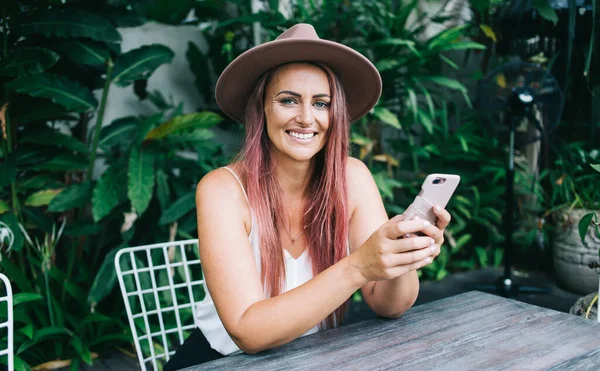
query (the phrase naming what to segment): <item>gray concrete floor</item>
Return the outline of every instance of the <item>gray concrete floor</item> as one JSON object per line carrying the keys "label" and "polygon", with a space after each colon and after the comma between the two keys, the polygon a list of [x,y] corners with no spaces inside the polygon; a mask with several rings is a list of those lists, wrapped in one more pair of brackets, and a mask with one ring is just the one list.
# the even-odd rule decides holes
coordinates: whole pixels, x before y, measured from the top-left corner
{"label": "gray concrete floor", "polygon": [[[429,302],[477,289],[482,285],[495,285],[497,279],[502,276],[502,270],[489,268],[480,270],[456,274],[450,276],[439,282],[425,282],[421,284],[419,296],[415,305],[419,305]],[[543,273],[537,273],[526,276],[515,271],[515,280],[522,285],[547,288],[549,292],[544,294],[533,294],[521,293],[515,299],[527,303],[567,313],[577,299],[583,295],[572,293],[561,288],[559,284]],[[110,356],[95,361],[93,366],[85,366],[84,370],[92,371],[125,370],[139,369],[136,359],[129,358],[120,353],[115,353]],[[352,304],[349,312],[348,323],[352,323],[375,317],[374,313],[370,310],[364,302]],[[494,294],[495,292],[485,291]]]}

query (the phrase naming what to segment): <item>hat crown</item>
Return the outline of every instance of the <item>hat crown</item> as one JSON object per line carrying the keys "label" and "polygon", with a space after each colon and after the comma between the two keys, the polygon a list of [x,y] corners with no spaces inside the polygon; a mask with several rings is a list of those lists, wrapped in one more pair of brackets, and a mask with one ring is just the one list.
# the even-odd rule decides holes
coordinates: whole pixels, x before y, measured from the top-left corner
{"label": "hat crown", "polygon": [[319,39],[319,37],[316,32],[316,31],[312,25],[304,23],[300,23],[293,26],[282,33],[275,40],[296,39]]}

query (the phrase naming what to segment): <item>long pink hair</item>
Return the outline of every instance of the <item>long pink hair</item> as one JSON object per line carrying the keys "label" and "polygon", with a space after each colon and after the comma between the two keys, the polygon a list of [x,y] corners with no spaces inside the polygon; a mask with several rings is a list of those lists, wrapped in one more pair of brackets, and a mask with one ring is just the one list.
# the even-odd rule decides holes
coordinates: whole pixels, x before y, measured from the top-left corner
{"label": "long pink hair", "polygon": [[[349,129],[350,121],[343,89],[339,79],[329,67],[312,62],[327,74],[331,94],[330,123],[325,146],[316,156],[308,191],[309,198],[302,222],[307,227],[304,233],[315,276],[348,255],[348,210],[346,176],[346,168],[349,145]],[[272,297],[281,293],[284,286],[285,271],[283,250],[278,231],[285,227],[285,208],[283,191],[275,175],[271,152],[271,142],[268,136],[265,123],[264,104],[266,87],[279,66],[266,72],[259,80],[247,103],[245,114],[246,137],[242,150],[234,162],[240,163],[250,203],[259,228],[261,252],[261,279],[267,293]],[[320,328],[330,328],[338,326],[343,320],[348,305],[346,301],[321,323]]]}

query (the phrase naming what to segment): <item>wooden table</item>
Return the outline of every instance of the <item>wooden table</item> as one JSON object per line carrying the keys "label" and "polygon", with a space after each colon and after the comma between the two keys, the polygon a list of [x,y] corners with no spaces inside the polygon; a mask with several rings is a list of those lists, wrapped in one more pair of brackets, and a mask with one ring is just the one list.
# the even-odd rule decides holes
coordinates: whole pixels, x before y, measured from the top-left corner
{"label": "wooden table", "polygon": [[185,371],[202,370],[244,370],[249,369],[272,370],[374,370],[389,369],[412,370],[534,370],[540,369],[569,370],[600,370],[600,323],[571,315],[476,291],[472,291],[412,308],[399,319],[392,320],[379,318],[365,321],[304,337],[283,346],[255,355],[239,354],[189,368]]}

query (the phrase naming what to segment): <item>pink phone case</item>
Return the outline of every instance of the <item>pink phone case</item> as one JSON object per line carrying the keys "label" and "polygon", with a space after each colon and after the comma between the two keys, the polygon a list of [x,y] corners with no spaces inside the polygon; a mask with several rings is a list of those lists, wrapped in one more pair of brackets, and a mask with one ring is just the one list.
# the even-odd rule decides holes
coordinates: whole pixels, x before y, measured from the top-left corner
{"label": "pink phone case", "polygon": [[403,214],[408,221],[416,216],[428,221],[435,225],[437,222],[437,217],[433,211],[434,205],[439,205],[444,209],[458,185],[460,181],[460,176],[451,174],[429,174],[423,183],[420,192],[412,203]]}

